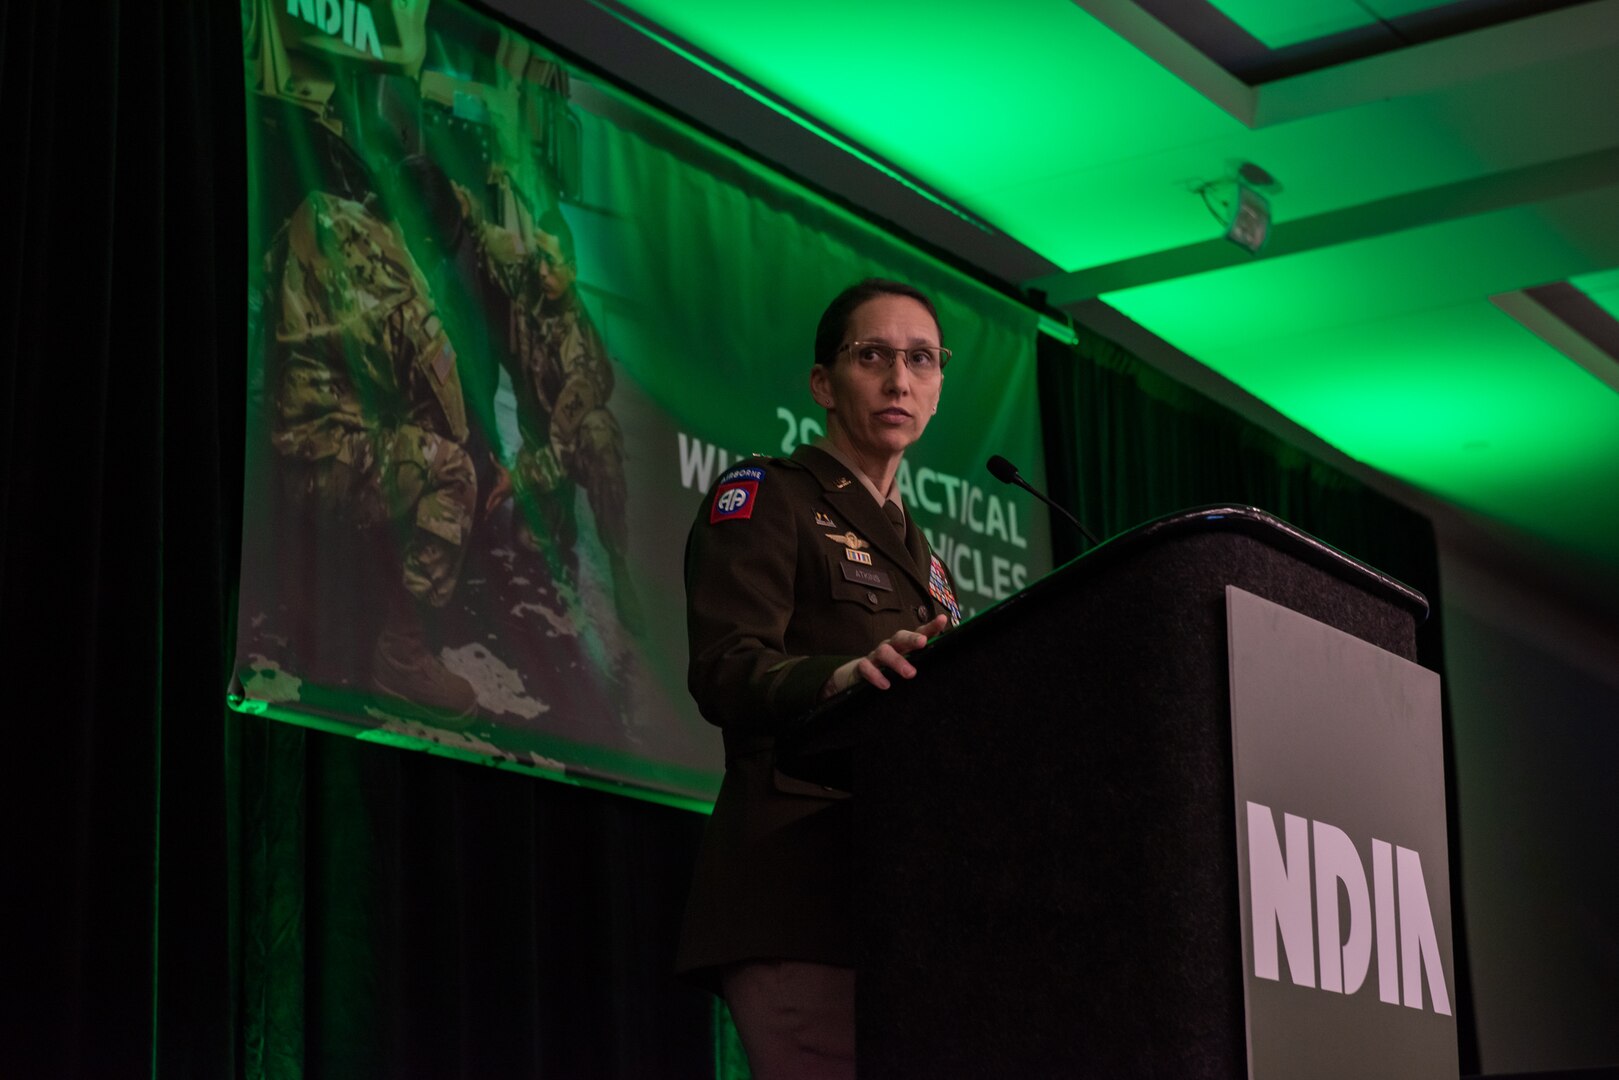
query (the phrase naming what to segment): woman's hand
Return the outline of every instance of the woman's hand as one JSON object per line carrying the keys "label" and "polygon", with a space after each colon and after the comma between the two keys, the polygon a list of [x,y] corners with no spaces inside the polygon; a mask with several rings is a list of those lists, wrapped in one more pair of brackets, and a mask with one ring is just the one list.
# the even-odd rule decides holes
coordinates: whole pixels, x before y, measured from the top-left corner
{"label": "woman's hand", "polygon": [[821,690],[823,698],[840,692],[861,678],[880,689],[888,689],[891,684],[884,669],[906,679],[914,677],[917,670],[904,656],[921,648],[949,625],[949,615],[941,615],[914,630],[904,630],[897,632],[879,644],[867,655],[845,663],[834,671]]}

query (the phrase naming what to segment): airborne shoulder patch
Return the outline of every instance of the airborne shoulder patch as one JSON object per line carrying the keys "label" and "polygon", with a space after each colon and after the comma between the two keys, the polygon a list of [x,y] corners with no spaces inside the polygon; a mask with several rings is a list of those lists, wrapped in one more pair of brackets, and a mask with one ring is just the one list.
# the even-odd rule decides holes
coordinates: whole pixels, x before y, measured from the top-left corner
{"label": "airborne shoulder patch", "polygon": [[713,524],[724,521],[743,520],[750,518],[757,499],[759,486],[766,476],[765,470],[755,466],[741,466],[731,469],[722,475],[716,488],[710,512],[709,523]]}
{"label": "airborne shoulder patch", "polygon": [[734,467],[722,474],[718,481],[722,484],[738,480],[764,481],[766,475],[765,470],[756,466],[742,465]]}

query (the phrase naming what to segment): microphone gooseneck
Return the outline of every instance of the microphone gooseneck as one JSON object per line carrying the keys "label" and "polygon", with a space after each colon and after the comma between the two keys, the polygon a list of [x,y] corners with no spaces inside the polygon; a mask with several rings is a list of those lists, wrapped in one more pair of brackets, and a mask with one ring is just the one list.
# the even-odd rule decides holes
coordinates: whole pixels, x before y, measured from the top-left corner
{"label": "microphone gooseneck", "polygon": [[1030,485],[1020,474],[1017,468],[1005,458],[999,455],[993,455],[986,464],[987,469],[997,480],[1023,488],[1068,520],[1094,548],[1100,542],[1073,514]]}

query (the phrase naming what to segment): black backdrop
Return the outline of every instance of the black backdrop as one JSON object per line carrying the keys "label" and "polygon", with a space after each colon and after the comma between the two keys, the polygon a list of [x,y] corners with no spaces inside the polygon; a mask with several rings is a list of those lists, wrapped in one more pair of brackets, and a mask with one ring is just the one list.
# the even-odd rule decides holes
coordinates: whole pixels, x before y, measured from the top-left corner
{"label": "black backdrop", "polygon": [[[243,82],[237,5],[178,0],[172,3],[0,4],[0,94],[9,121],[0,313],[5,376],[0,404],[0,628],[8,690],[5,1001],[0,1073],[44,1077],[707,1076],[715,1070],[709,1001],[665,974],[701,819],[693,814],[241,717],[224,710],[241,503],[246,281]],[[1042,383],[1051,485],[1099,530],[1112,531],[1176,506],[1229,498],[1258,503],[1437,596],[1433,541],[1425,522],[1250,428],[1097,341],[1075,350],[1043,344]],[[1464,1072],[1475,1062],[1466,1001],[1465,950],[1457,943]],[[1425,662],[1438,667],[1436,627],[1424,640]]]}
{"label": "black backdrop", "polygon": [[0,1070],[5,1076],[694,1077],[714,1075],[710,1000],[667,976],[680,908],[702,819],[689,813],[237,716],[223,708],[240,528],[246,324],[244,98],[238,6],[191,2],[0,5],[0,90],[10,118],[4,303],[5,366],[0,613],[11,685],[8,842],[5,1025]]}

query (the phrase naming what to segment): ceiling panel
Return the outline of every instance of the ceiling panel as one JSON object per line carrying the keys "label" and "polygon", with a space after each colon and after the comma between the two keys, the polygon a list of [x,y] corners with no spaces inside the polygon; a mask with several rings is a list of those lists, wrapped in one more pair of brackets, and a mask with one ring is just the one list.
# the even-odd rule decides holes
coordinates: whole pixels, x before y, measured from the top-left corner
{"label": "ceiling panel", "polygon": [[1575,241],[1544,228],[1537,209],[1514,209],[1356,241],[1301,255],[1248,260],[1222,270],[1104,295],[1103,299],[1148,327],[1172,333],[1172,342],[1207,363],[1234,347],[1310,335],[1337,335],[1349,328],[1472,301],[1485,305],[1492,294],[1557,280],[1570,264],[1594,270],[1593,259]]}
{"label": "ceiling panel", "polygon": [[1513,210],[1275,260],[1260,260],[1216,272],[1107,295],[1105,301],[1358,460],[1453,501],[1595,555],[1612,555],[1619,517],[1619,396],[1488,301],[1490,294],[1533,284],[1586,258],[1576,245],[1542,229],[1535,210]]}
{"label": "ceiling panel", "polygon": [[1210,0],[1213,6],[1270,49],[1278,49],[1376,24],[1378,17],[1355,0],[1294,0],[1288,3],[1277,3],[1272,0]]}
{"label": "ceiling panel", "polygon": [[[1489,300],[1514,291],[1571,279],[1611,313],[1619,299],[1619,109],[1619,0],[1594,0],[1543,16],[1395,50],[1249,90],[1127,0],[1026,0],[996,5],[899,0],[761,5],[741,0],[635,0],[635,11],[816,123],[848,138],[1070,273],[1037,283],[1052,295],[1097,296],[1149,330],[1353,457],[1451,501],[1619,564],[1619,395]],[[1499,20],[1512,1],[1464,0],[1447,15],[1418,0],[1273,4],[1220,0],[1220,9],[1254,35],[1278,42],[1327,33],[1344,20],[1418,19],[1432,30],[1453,15]],[[1241,161],[1258,162],[1284,185],[1271,200],[1279,242],[1254,260],[1228,247],[1196,188],[1230,175]]]}
{"label": "ceiling panel", "polygon": [[[1285,0],[1138,0],[1137,4],[1235,78],[1253,87],[1305,73],[1345,65],[1374,56],[1394,53],[1443,38],[1461,36],[1482,28],[1519,22],[1558,8],[1573,7],[1589,0]],[[1075,0],[1093,10],[1116,10],[1127,5],[1114,0]]]}
{"label": "ceiling panel", "polygon": [[1075,5],[1061,0],[1022,0],[996,7],[996,17],[985,19],[981,4],[894,0],[880,4],[833,0],[824,3],[764,5],[744,0],[640,0],[633,7],[736,72],[976,212],[994,211],[998,202],[978,197],[1042,179],[1070,175],[1176,143],[1201,139],[1238,127],[1234,120]]}

